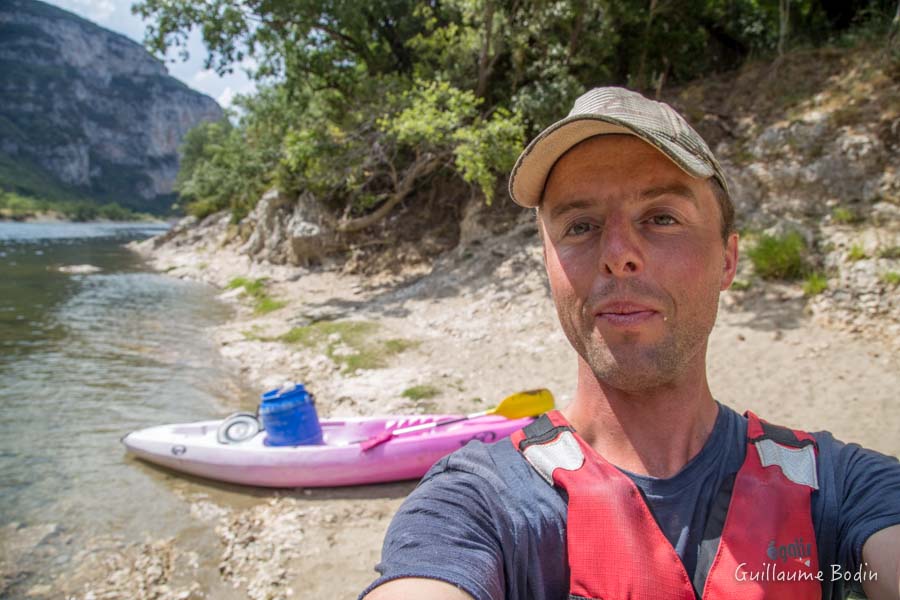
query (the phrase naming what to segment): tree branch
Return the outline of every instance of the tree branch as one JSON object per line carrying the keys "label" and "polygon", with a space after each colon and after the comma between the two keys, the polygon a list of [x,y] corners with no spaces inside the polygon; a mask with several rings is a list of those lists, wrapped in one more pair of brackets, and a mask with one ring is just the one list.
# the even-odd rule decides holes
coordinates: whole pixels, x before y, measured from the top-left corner
{"label": "tree branch", "polygon": [[[441,157],[427,152],[415,162],[404,174],[391,197],[374,212],[364,216],[349,220],[343,220],[336,225],[336,231],[342,233],[350,233],[360,231],[378,222],[388,215],[393,208],[407,197],[415,189],[415,185],[418,179],[433,172],[441,163]],[[392,167],[392,177],[396,183],[396,173]]]}

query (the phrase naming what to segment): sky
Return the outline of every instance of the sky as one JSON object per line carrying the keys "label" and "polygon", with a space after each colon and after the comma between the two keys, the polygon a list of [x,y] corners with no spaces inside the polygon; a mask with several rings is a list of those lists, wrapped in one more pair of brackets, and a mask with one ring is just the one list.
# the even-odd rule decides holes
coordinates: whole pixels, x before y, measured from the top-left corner
{"label": "sky", "polygon": [[[182,62],[175,51],[167,57],[166,64],[170,74],[194,89],[213,97],[222,107],[229,107],[235,95],[251,93],[255,90],[255,85],[246,75],[241,67],[236,68],[234,73],[221,77],[211,70],[204,70],[203,64],[206,54],[199,32],[194,30],[190,37],[187,49],[190,55],[189,61]],[[44,0],[48,3],[72,12],[105,28],[124,35],[141,44],[146,26],[140,17],[132,14],[130,8],[134,0]]]}

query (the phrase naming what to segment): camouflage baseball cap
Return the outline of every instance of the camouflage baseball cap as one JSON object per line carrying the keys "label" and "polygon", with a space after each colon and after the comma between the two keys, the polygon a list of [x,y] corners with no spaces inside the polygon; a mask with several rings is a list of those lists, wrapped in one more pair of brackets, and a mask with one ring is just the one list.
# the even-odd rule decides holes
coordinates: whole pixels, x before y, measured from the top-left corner
{"label": "camouflage baseball cap", "polygon": [[626,134],[636,136],[657,148],[690,176],[706,179],[714,176],[727,192],[728,186],[720,165],[700,135],[669,105],[648,99],[638,93],[619,87],[594,88],[578,98],[568,116],[547,128],[533,140],[519,157],[510,176],[509,189],[512,199],[521,206],[531,208],[540,204],[546,182],[552,168],[560,157],[577,144],[590,137],[606,134]]}

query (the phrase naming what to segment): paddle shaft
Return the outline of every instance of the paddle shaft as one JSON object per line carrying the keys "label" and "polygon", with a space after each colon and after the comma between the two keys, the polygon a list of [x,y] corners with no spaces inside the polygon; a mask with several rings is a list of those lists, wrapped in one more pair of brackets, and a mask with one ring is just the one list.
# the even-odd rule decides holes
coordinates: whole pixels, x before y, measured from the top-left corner
{"label": "paddle shaft", "polygon": [[364,453],[392,439],[398,435],[430,429],[479,417],[494,414],[500,415],[510,419],[528,416],[535,416],[553,408],[553,396],[548,390],[542,389],[518,393],[507,397],[494,408],[461,417],[438,422],[425,423],[393,430],[388,430],[364,440],[355,441],[350,443],[360,443],[361,449]]}
{"label": "paddle shaft", "polygon": [[465,416],[444,421],[426,423],[392,430],[391,433],[394,435],[398,435],[437,427],[459,422],[466,420],[484,416],[492,412],[493,411],[483,411]]}

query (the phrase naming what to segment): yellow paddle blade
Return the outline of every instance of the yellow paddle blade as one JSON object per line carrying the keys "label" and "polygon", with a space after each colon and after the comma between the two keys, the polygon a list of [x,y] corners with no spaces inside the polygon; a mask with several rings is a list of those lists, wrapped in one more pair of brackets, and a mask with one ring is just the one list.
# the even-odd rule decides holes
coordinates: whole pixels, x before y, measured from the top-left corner
{"label": "yellow paddle blade", "polygon": [[554,397],[548,389],[536,389],[512,394],[503,400],[493,409],[486,414],[496,414],[512,419],[540,415],[554,408]]}

